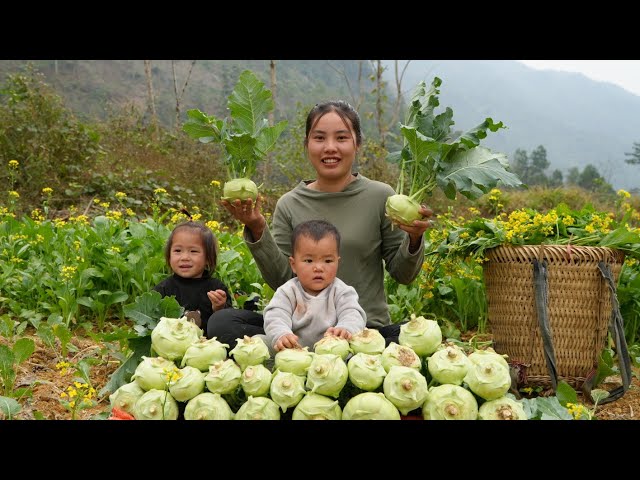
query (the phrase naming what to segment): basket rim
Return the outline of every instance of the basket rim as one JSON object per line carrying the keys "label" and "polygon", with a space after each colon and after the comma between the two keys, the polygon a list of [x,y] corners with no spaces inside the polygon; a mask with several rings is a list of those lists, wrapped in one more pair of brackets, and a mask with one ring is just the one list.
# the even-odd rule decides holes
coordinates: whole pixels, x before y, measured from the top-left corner
{"label": "basket rim", "polygon": [[566,262],[570,263],[588,261],[594,262],[605,261],[612,263],[623,263],[625,256],[624,251],[610,247],[590,246],[578,246],[570,244],[556,244],[514,245],[504,244],[486,250],[486,257],[491,260],[502,260],[522,262],[534,259]]}

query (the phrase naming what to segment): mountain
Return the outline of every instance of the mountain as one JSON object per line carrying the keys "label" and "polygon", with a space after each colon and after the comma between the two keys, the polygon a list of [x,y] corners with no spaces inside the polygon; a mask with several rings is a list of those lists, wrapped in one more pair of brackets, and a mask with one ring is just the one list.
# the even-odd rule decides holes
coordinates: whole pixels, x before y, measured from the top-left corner
{"label": "mountain", "polygon": [[[535,70],[513,60],[411,60],[401,84],[407,100],[420,79],[430,84],[434,76],[441,78],[439,113],[449,106],[454,111],[455,129],[465,131],[479,124],[487,117],[503,122],[508,128],[488,135],[481,144],[511,156],[519,148],[531,153],[539,144],[545,147],[551,170],[558,169],[566,175],[569,168],[577,167],[581,170],[588,164],[593,164],[614,188],[634,189],[640,185],[640,166],[625,164],[625,152],[632,151],[633,143],[640,141],[640,97],[612,84],[595,81],[576,73]],[[104,118],[111,107],[133,104],[143,111],[148,110],[146,75],[143,60],[41,60],[32,62],[50,84],[64,99],[66,104],[80,116]],[[276,117],[289,119],[291,126],[300,124],[300,118],[315,102],[341,98],[356,104],[359,77],[362,91],[368,96],[359,108],[366,136],[376,136],[373,113],[376,107],[371,91],[373,87],[371,64],[348,60],[277,60],[277,100]],[[184,121],[186,109],[197,108],[220,117],[226,116],[226,101],[241,70],[252,69],[270,89],[269,60],[198,60],[194,65],[182,98],[180,122]],[[176,124],[175,90],[181,91],[192,61],[175,61],[176,81],[174,86],[172,60],[153,60],[151,64],[158,117],[168,126]],[[0,80],[4,80],[6,74],[18,72],[27,62],[18,60],[1,60],[0,65]],[[386,61],[389,102],[385,109],[390,112],[395,89],[391,61]],[[360,64],[366,67],[362,73],[357,70]]]}
{"label": "mountain", "polygon": [[[640,141],[640,97],[610,83],[594,81],[579,73],[535,70],[513,60],[413,60],[408,65],[403,82],[406,100],[410,98],[413,89],[421,79],[430,84],[434,76],[441,78],[439,112],[448,106],[454,111],[455,128],[465,131],[480,123],[487,117],[504,122],[507,128],[488,135],[481,144],[512,156],[516,149],[521,148],[529,153],[541,144],[546,148],[551,170],[559,169],[565,174],[570,167],[577,167],[581,170],[588,164],[593,164],[613,187],[629,190],[640,186],[640,166],[625,164],[625,152],[630,152],[634,142]],[[387,81],[392,84],[393,66],[387,61]]]}

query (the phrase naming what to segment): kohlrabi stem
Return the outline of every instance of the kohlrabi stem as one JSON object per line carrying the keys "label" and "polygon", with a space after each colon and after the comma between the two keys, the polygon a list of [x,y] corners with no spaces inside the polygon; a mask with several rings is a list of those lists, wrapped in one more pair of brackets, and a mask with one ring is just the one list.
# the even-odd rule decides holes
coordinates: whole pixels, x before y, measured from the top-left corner
{"label": "kohlrabi stem", "polygon": [[426,190],[430,188],[430,184],[424,185],[421,189],[411,195],[410,198],[414,200],[418,201],[418,203],[422,203],[420,202],[419,201],[420,195]]}

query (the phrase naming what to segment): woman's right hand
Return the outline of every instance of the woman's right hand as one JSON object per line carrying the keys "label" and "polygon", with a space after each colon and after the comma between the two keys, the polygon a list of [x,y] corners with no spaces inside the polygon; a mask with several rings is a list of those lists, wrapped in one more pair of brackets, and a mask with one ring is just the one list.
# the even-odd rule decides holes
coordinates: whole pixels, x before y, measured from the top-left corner
{"label": "woman's right hand", "polygon": [[232,215],[237,220],[246,226],[250,230],[255,241],[260,240],[266,224],[266,220],[261,212],[261,205],[262,199],[259,195],[254,203],[251,199],[242,200],[237,199],[232,202],[225,200],[221,200],[221,205],[227,209]]}

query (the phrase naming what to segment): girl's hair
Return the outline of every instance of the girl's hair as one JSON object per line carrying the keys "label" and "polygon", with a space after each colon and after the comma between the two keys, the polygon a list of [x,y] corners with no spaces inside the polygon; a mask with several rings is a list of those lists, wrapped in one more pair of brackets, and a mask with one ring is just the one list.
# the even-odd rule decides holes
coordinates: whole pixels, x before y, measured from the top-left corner
{"label": "girl's hair", "polygon": [[322,220],[310,220],[298,224],[293,230],[291,239],[292,247],[292,254],[295,254],[296,244],[300,237],[304,236],[308,237],[317,242],[326,237],[331,236],[335,239],[336,247],[339,253],[341,238],[338,230],[332,223]]}
{"label": "girl's hair", "polygon": [[200,222],[190,221],[185,221],[174,227],[166,242],[164,252],[165,258],[167,265],[170,265],[171,250],[174,236],[177,231],[187,229],[194,231],[199,233],[204,246],[206,260],[206,264],[210,272],[215,271],[217,264],[217,258],[219,250],[217,238],[209,228]]}
{"label": "girl's hair", "polygon": [[348,128],[350,123],[355,133],[355,139],[356,147],[360,146],[362,142],[362,135],[360,119],[356,110],[348,103],[342,100],[330,101],[318,104],[313,107],[308,114],[306,121],[306,128],[304,146],[307,147],[310,132],[320,119],[321,117],[330,112],[335,112],[342,120]]}

